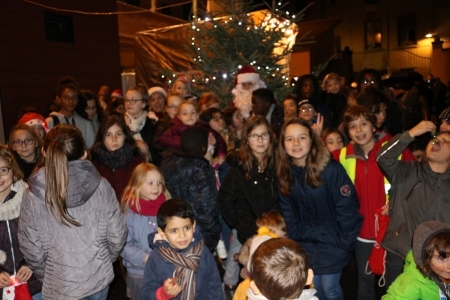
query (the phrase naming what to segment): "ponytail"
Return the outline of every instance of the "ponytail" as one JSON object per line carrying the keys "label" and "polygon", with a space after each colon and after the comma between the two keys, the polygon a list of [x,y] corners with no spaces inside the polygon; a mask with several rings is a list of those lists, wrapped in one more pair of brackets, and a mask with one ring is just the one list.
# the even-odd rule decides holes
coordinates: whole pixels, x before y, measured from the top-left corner
{"label": "ponytail", "polygon": [[51,213],[61,224],[70,227],[71,224],[78,227],[82,225],[74,219],[69,213],[67,207],[67,194],[69,182],[68,167],[68,162],[74,160],[80,159],[84,154],[84,140],[80,131],[74,125],[62,124],[55,127],[46,135],[44,144],[45,158],[45,178],[46,182],[45,193],[46,204],[50,206]]}

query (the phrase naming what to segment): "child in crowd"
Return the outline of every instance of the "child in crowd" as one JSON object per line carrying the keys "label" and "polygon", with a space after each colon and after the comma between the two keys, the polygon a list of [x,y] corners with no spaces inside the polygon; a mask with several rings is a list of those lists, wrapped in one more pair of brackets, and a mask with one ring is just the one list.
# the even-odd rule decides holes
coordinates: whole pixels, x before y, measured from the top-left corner
{"label": "child in crowd", "polygon": [[427,144],[425,158],[420,162],[410,162],[398,161],[398,157],[415,138],[429,132],[435,132],[436,126],[432,121],[421,121],[420,123],[408,131],[394,137],[380,150],[377,159],[379,167],[391,184],[389,208],[390,221],[381,245],[387,250],[386,259],[386,287],[388,287],[403,270],[404,259],[410,249],[414,231],[422,222],[433,221],[449,222],[448,213],[450,209],[450,204],[448,196],[450,192],[450,176],[449,172],[450,160],[450,133],[446,131],[440,133]]}
{"label": "child in crowd", "polygon": [[316,108],[312,101],[311,101],[307,99],[303,99],[305,100],[301,100],[298,104],[298,117],[301,121],[311,125],[316,134],[320,135],[324,127],[324,119],[322,115],[321,117],[321,114],[317,112]]}
{"label": "child in crowd", "polygon": [[323,139],[328,150],[331,152],[342,149],[344,146],[344,139],[341,132],[335,128],[328,128],[323,131],[321,135]]}
{"label": "child in crowd", "polygon": [[305,289],[306,286],[311,284],[314,276],[313,272],[309,267],[308,258],[305,250],[294,241],[280,238],[282,239],[270,239],[262,243],[256,250],[252,257],[251,266],[250,270],[252,275],[251,277],[250,288],[247,295],[249,300],[280,299],[305,300],[319,300],[315,295],[315,289]]}
{"label": "child in crowd", "polygon": [[[344,127],[352,142],[342,149],[333,152],[333,157],[343,165],[355,186],[360,205],[360,212],[364,217],[364,221],[356,242],[355,251],[358,282],[358,299],[374,299],[375,295],[375,290],[374,285],[375,275],[371,273],[367,274],[366,269],[367,262],[373,248],[376,236],[375,219],[375,214],[379,209],[383,209],[383,214],[387,214],[388,206],[388,191],[390,186],[377,164],[377,152],[392,137],[384,131],[376,135],[376,118],[374,114],[368,107],[360,105],[356,105],[348,108],[344,114]],[[402,155],[401,160],[414,160],[414,158],[408,149]]]}
{"label": "child in crowd", "polygon": [[155,165],[148,163],[141,163],[134,169],[129,182],[124,191],[124,195],[122,199],[122,210],[125,215],[125,220],[128,230],[127,241],[121,255],[123,259],[123,263],[127,270],[126,280],[128,289],[130,289],[131,299],[135,300],[139,300],[141,291],[145,265],[149,257],[152,250],[149,246],[148,239],[148,235],[153,232],[157,231],[157,211],[166,200],[170,198],[170,194],[167,190],[161,173]]}
{"label": "child in crowd", "polygon": [[292,118],[294,118],[298,117],[298,105],[299,99],[292,95],[288,95],[282,102],[284,113],[284,123]]}
{"label": "child in crowd", "polygon": [[42,168],[38,169],[28,180],[29,187],[23,195],[18,232],[21,249],[29,266],[39,280],[43,282],[42,299],[82,299],[92,297],[91,299],[106,299],[110,284],[114,277],[113,264],[125,244],[127,236],[127,228],[113,189],[106,179],[102,178],[90,161],[86,160],[85,142],[80,131],[73,125],[61,124],[49,131],[44,141],[43,151],[45,154]]}
{"label": "child in crowd", "polygon": [[157,165],[161,165],[162,156],[162,152],[166,149],[160,145],[159,140],[161,136],[170,126],[172,121],[178,113],[180,104],[184,100],[182,94],[175,92],[169,92],[167,96],[167,104],[165,107],[165,116],[157,121],[155,125],[155,133],[153,138],[154,152],[155,156],[153,158],[153,163]]}
{"label": "child in crowd", "polygon": [[[149,112],[151,112],[155,115],[157,119],[161,119],[164,118],[165,114],[166,99],[167,95],[166,91],[161,87],[156,86],[149,89],[148,88],[149,106]],[[149,117],[152,118],[151,114]]]}
{"label": "child in crowd", "polygon": [[450,273],[448,272],[450,260],[450,224],[435,221],[421,223],[414,232],[413,243],[413,249],[408,252],[403,273],[395,280],[389,288],[386,295],[381,298],[384,300],[400,300],[433,299],[450,300]]}
{"label": "child in crowd", "polygon": [[441,122],[440,129],[439,127],[440,131],[450,131],[450,107],[444,109],[440,115],[439,114],[439,119]]}
{"label": "child in crowd", "polygon": [[[180,145],[181,133],[188,128],[195,125],[199,125],[208,129],[209,125],[198,122],[199,116],[197,107],[194,101],[190,100],[186,100],[180,103],[178,115],[172,119],[172,123],[168,130],[161,135],[159,142],[162,147],[176,149],[180,149]],[[227,151],[226,143],[219,133],[209,128],[208,146],[216,146],[215,152],[219,162],[222,163],[225,159]]]}
{"label": "child in crowd", "polygon": [[216,205],[217,192],[215,172],[213,168],[204,157],[207,149],[208,137],[208,130],[197,126],[193,126],[186,129],[181,135],[181,150],[173,150],[167,153],[162,162],[161,167],[161,171],[165,179],[167,187],[173,197],[184,199],[192,206],[197,222],[197,229],[201,232],[204,239],[205,246],[209,249],[213,251],[218,243],[220,235],[220,227]]}
{"label": "child in crowd", "polygon": [[208,93],[210,92],[202,94],[202,95],[198,101],[199,112],[201,113],[207,109],[210,108],[215,108],[219,109],[220,107],[220,99],[213,93]]}
{"label": "child in crowd", "polygon": [[57,90],[57,93],[55,101],[60,107],[59,111],[50,113],[49,117],[45,121],[50,129],[59,124],[68,124],[75,125],[82,133],[88,149],[93,145],[95,135],[93,127],[90,121],[87,120],[80,116],[76,111],[76,107],[79,100],[79,92],[80,92],[78,83],[72,77],[65,77],[60,80]]}
{"label": "child in crowd", "polygon": [[189,98],[191,95],[191,88],[189,79],[185,76],[184,75],[179,77],[175,80],[175,81],[170,91],[180,93],[183,97],[185,99]]}
{"label": "child in crowd", "polygon": [[193,210],[187,201],[179,199],[171,199],[163,204],[159,209],[157,215],[157,221],[158,227],[157,232],[151,233],[148,237],[148,242],[153,251],[145,266],[141,299],[181,299],[185,300],[192,299],[214,299],[220,300],[224,299],[219,273],[214,258],[209,250],[205,248],[202,236],[199,230],[196,230],[196,223]]}
{"label": "child in crowd", "polygon": [[387,114],[387,109],[389,105],[389,100],[384,92],[378,88],[374,86],[368,86],[358,94],[357,99],[356,97],[357,104],[365,106],[369,108],[374,114],[376,118],[376,122],[375,127],[376,125],[377,132],[385,131],[389,133],[384,125],[386,120]]}
{"label": "child in crowd", "polygon": [[93,127],[95,133],[98,131],[99,125],[105,118],[105,114],[103,109],[95,93],[89,90],[81,90],[78,103],[75,110],[79,115],[85,119],[90,121]]}
{"label": "child in crowd", "polygon": [[228,134],[228,151],[240,149],[240,141],[242,138],[242,130],[244,126],[244,119],[240,111],[237,107],[227,107],[222,111],[227,128]]}
{"label": "child in crowd", "polygon": [[113,115],[108,117],[105,121],[101,123],[93,146],[90,151],[91,157],[93,164],[102,177],[108,180],[114,190],[118,200],[122,199],[124,189],[128,182],[133,171],[136,166],[145,161],[144,154],[141,154],[132,135],[123,118],[117,115]]}
{"label": "child in crowd", "polygon": [[341,165],[332,158],[330,153],[319,136],[315,134],[310,125],[297,118],[286,122],[282,128],[277,155],[277,176],[280,188],[280,195],[279,200],[286,223],[289,237],[304,247],[308,255],[315,274],[314,283],[318,293],[318,298],[332,300],[343,299],[343,293],[340,284],[341,273],[351,260],[357,236],[362,224],[362,217],[358,212],[359,206],[357,193],[350,179]]}
{"label": "child in crowd", "polygon": [[251,257],[258,246],[263,242],[271,238],[286,237],[286,233],[287,231],[285,222],[281,214],[275,211],[272,211],[265,213],[257,219],[256,224],[258,228],[257,234],[247,240],[240,250],[238,257],[239,262],[244,266],[241,270],[241,277],[245,280],[239,284],[233,297],[233,300],[247,300],[247,291],[250,286],[250,279],[251,275],[248,270],[251,263]]}
{"label": "child in crowd", "polygon": [[332,121],[332,125],[336,127],[341,123],[344,111],[347,107],[347,97],[349,96],[350,90],[345,84],[345,78],[340,76],[335,73],[328,73],[324,78],[321,85],[323,90],[327,93],[327,104],[331,112]]}
{"label": "child in crowd", "polygon": [[24,124],[30,126],[35,131],[37,136],[43,141],[45,135],[49,130],[47,125],[43,116],[35,112],[29,112],[24,114],[23,115],[20,119],[19,118],[18,124]]}
{"label": "child in crowd", "polygon": [[[152,153],[153,147],[152,147],[154,131],[154,127],[153,120],[147,116],[148,102],[148,97],[147,90],[142,84],[134,87],[129,88],[124,99],[126,111],[124,117],[126,124],[129,128],[135,140],[139,140],[144,142],[150,150],[151,157],[153,157]],[[142,151],[146,151],[145,147],[140,147],[138,143],[138,145]]]}
{"label": "child in crowd", "polygon": [[28,289],[34,300],[42,299],[40,291],[43,284],[33,275],[33,271],[29,267],[19,246],[18,227],[19,217],[23,195],[28,186],[23,180],[23,174],[12,154],[5,145],[0,145],[0,174],[2,182],[2,187],[0,191],[0,295],[3,295],[3,299],[6,299],[5,295],[9,295],[3,290],[6,289],[13,283],[11,276],[15,275],[15,281],[28,284]]}
{"label": "child in crowd", "polygon": [[35,131],[29,126],[24,124],[16,124],[11,130],[9,134],[9,139],[8,146],[12,153],[14,153],[17,162],[24,175],[25,182],[31,174],[37,162],[41,155],[42,140],[37,136]]}

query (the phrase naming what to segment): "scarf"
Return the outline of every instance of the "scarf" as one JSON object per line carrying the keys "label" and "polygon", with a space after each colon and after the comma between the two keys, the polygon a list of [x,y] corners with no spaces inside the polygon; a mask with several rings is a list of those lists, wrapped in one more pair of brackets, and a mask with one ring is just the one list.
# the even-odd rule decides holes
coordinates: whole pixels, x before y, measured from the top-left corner
{"label": "scarf", "polygon": [[159,253],[160,253],[164,260],[176,266],[173,274],[174,278],[178,278],[178,283],[182,288],[181,300],[186,300],[195,299],[196,280],[194,273],[198,272],[200,261],[202,251],[204,247],[204,243],[202,239],[201,241],[184,254],[182,253],[176,252],[170,247],[162,247],[158,248]]}
{"label": "scarf", "polygon": [[166,200],[166,196],[162,193],[154,200],[150,200],[138,199],[139,203],[140,211],[138,211],[136,203],[135,203],[131,206],[130,207],[131,210],[137,214],[144,216],[156,216],[157,212],[160,207]]}
{"label": "scarf", "polygon": [[120,169],[126,167],[130,162],[133,156],[133,151],[130,144],[125,142],[121,148],[111,152],[107,150],[103,144],[99,147],[96,152],[97,156],[97,161],[101,164],[106,166],[112,169]]}
{"label": "scarf", "polygon": [[136,140],[140,140],[143,141],[140,132],[144,126],[146,122],[147,114],[143,112],[141,116],[137,118],[135,118],[128,114],[128,112],[125,112],[124,118],[127,126],[128,126],[133,136]]}
{"label": "scarf", "polygon": [[12,199],[8,197],[0,206],[0,221],[11,220],[19,217],[22,200],[23,195],[25,190],[28,186],[24,181],[18,179],[11,187],[11,191],[16,192]]}

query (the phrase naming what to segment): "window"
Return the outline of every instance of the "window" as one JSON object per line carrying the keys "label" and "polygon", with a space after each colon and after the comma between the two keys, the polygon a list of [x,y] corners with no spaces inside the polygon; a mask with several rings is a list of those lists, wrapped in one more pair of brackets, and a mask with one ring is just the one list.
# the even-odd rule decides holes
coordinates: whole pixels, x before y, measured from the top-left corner
{"label": "window", "polygon": [[416,45],[417,44],[416,25],[416,15],[414,14],[408,14],[406,15],[402,15],[398,17],[398,46]]}
{"label": "window", "polygon": [[47,40],[52,41],[65,42],[70,43],[74,43],[73,21],[72,17],[54,13],[48,12],[44,12],[45,33]]}
{"label": "window", "polygon": [[381,20],[379,19],[377,20],[370,20],[365,22],[365,48],[368,49],[378,49],[382,47],[382,41],[381,24]]}

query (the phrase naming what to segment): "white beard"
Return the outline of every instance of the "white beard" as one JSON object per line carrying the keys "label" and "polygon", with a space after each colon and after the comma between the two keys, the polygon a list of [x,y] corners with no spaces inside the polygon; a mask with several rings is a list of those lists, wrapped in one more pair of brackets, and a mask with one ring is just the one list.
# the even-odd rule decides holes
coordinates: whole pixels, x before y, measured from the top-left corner
{"label": "white beard", "polygon": [[241,112],[242,116],[246,119],[250,116],[250,113],[252,109],[252,101],[251,103],[252,96],[252,92],[257,89],[262,88],[266,88],[266,86],[264,82],[260,80],[259,82],[256,82],[251,90],[246,90],[242,89],[242,85],[238,84],[236,86],[232,91],[232,94],[236,96],[235,97],[233,101],[236,108],[237,107]]}

